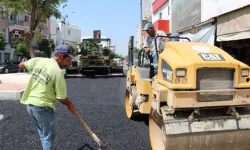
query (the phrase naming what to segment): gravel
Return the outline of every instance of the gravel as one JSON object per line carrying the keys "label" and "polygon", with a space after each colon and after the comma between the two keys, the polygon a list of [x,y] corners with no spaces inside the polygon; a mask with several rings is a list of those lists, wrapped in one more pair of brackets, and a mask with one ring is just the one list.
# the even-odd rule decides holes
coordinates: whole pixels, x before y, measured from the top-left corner
{"label": "gravel", "polygon": [[[150,150],[148,127],[146,119],[142,119],[138,121],[134,121],[127,119],[124,108],[124,98],[126,79],[121,77],[113,77],[107,78],[103,77],[99,77],[94,79],[84,78],[70,78],[66,79],[68,88],[69,99],[75,104],[80,115],[83,116],[89,126],[102,142],[107,143],[107,150]],[[4,115],[0,122],[0,142],[1,150],[28,150],[35,149],[37,150],[42,149],[41,146],[37,131],[31,119],[26,111],[26,107],[17,101],[0,101],[0,114]],[[55,141],[56,149],[61,150],[94,150],[98,149],[98,146],[88,134],[76,117],[72,115],[68,111],[65,106],[57,102],[56,107],[55,125],[57,135]]]}

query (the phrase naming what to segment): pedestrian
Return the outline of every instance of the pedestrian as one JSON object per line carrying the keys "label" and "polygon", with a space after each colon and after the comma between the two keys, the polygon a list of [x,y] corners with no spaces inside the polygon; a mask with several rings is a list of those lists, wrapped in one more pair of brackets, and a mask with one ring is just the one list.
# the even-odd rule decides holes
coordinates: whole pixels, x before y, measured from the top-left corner
{"label": "pedestrian", "polygon": [[72,57],[72,51],[68,45],[62,44],[57,46],[51,58],[40,58],[38,57],[30,59],[28,61],[19,63],[19,69],[26,69],[31,73],[31,77],[24,92],[20,102],[21,103],[27,106],[28,113],[31,115],[35,124],[38,129],[38,133],[40,137],[43,149],[44,150],[50,150],[54,149],[54,143],[55,133],[53,121],[54,120],[55,106],[56,98],[63,104],[67,106],[68,110],[73,114],[77,113],[76,112],[74,104],[67,98],[67,91],[66,84],[64,76],[62,69],[70,64]]}
{"label": "pedestrian", "polygon": [[[154,70],[154,74],[157,74],[158,70],[157,71],[158,64],[157,55],[156,57],[155,41],[155,37],[160,36],[167,36],[165,32],[161,30],[155,30],[154,26],[150,23],[147,23],[144,28],[143,31],[146,31],[148,35],[145,39],[143,45],[143,47],[146,53],[150,59],[151,66],[153,66]],[[159,38],[161,37],[157,38],[157,46],[158,52],[164,49],[165,43],[165,38]]]}

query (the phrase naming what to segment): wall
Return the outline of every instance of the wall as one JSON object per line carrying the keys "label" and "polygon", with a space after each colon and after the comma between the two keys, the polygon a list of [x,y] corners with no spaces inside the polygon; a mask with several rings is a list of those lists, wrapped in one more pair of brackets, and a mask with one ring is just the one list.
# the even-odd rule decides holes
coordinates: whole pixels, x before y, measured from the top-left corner
{"label": "wall", "polygon": [[61,41],[61,43],[66,42],[71,43],[69,44],[74,44],[75,48],[77,45],[77,43],[80,43],[81,37],[81,30],[79,28],[69,25],[65,24],[65,25],[61,23],[58,23],[58,25],[60,32],[60,36],[59,34]]}
{"label": "wall", "polygon": [[57,38],[57,34],[59,30],[58,29],[58,25],[55,19],[50,18],[50,28],[49,26],[50,32],[50,39],[54,40],[55,45],[57,46],[58,45]]}
{"label": "wall", "polygon": [[201,5],[201,20],[202,22],[212,18],[220,15],[231,11],[242,7],[250,4],[250,0],[237,0],[237,3],[236,0],[202,0]]}
{"label": "wall", "polygon": [[[156,22],[158,20],[169,20],[170,18],[170,13],[169,2],[167,2],[157,10],[152,16],[152,22]],[[163,17],[160,17],[160,13],[161,15]]]}
{"label": "wall", "polygon": [[201,22],[201,0],[191,0],[193,1],[187,0],[172,0],[171,5],[171,10],[172,8],[171,15],[171,20],[172,32],[175,32],[181,29],[187,28],[197,24]]}
{"label": "wall", "polygon": [[141,6],[142,16],[142,20],[147,20],[147,18],[151,18],[148,20],[151,20],[152,16],[152,4],[154,0],[141,0]]}
{"label": "wall", "polygon": [[[137,27],[137,31],[135,43],[135,48],[136,46],[139,50],[141,48],[142,44],[142,35],[141,37],[142,33],[142,26],[140,23]],[[129,40],[130,39],[126,40],[129,41]]]}
{"label": "wall", "polygon": [[171,17],[170,16],[170,9],[169,2],[170,4],[169,0],[157,0],[152,4],[153,6],[153,13],[154,11],[152,19],[155,29],[160,30],[161,30],[167,33],[170,32],[170,25],[169,21]]}

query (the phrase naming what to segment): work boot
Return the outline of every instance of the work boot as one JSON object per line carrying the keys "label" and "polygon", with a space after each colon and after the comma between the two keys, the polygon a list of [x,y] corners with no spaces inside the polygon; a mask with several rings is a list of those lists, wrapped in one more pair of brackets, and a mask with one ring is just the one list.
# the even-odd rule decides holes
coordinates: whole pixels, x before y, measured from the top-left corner
{"label": "work boot", "polygon": [[152,67],[153,65],[155,76],[158,72],[158,64],[152,64]]}

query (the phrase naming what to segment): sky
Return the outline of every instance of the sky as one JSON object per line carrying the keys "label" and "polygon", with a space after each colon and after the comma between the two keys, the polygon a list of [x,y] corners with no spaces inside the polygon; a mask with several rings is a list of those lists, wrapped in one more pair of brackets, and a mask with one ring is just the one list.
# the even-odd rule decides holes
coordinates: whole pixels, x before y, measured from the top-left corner
{"label": "sky", "polygon": [[128,47],[128,42],[130,34],[136,37],[137,26],[140,22],[140,0],[68,0],[67,6],[63,9],[62,5],[59,9],[63,16],[68,15],[68,21],[70,25],[76,26],[81,29],[81,36],[93,36],[93,30],[101,30],[101,36],[107,36],[111,38],[111,44],[116,46],[116,52],[124,56],[127,55]]}

